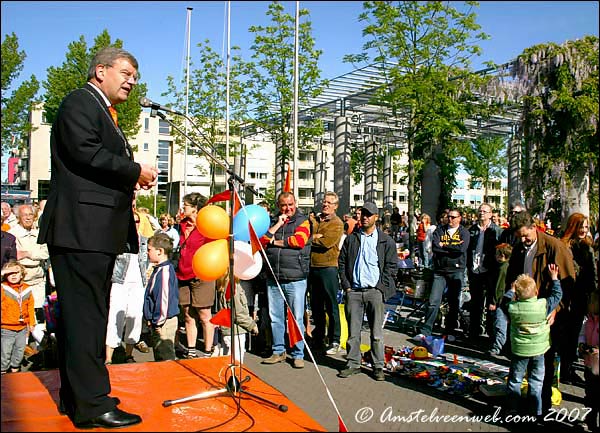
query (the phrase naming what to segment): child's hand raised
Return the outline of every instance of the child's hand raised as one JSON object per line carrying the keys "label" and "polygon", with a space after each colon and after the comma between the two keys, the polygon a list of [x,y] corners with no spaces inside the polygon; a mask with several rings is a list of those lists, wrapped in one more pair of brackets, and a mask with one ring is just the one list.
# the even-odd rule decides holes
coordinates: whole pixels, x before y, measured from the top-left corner
{"label": "child's hand raised", "polygon": [[548,270],[550,274],[552,280],[558,280],[559,268],[557,264],[554,264],[552,263],[548,265]]}

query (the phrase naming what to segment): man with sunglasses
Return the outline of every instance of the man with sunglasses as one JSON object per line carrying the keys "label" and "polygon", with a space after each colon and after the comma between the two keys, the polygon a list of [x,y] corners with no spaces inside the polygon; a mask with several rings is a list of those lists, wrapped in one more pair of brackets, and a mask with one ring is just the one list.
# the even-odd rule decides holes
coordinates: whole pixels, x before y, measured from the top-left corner
{"label": "man with sunglasses", "polygon": [[461,289],[463,284],[463,279],[467,263],[467,251],[470,239],[469,231],[461,225],[461,212],[451,208],[448,212],[448,223],[438,226],[434,232],[432,238],[433,266],[434,273],[432,286],[426,313],[425,321],[420,333],[413,339],[420,341],[431,334],[439,311],[444,291],[447,286],[447,298],[449,306],[449,311],[445,321],[445,329],[444,333],[447,337],[447,341],[451,342],[455,340],[454,334],[458,320]]}

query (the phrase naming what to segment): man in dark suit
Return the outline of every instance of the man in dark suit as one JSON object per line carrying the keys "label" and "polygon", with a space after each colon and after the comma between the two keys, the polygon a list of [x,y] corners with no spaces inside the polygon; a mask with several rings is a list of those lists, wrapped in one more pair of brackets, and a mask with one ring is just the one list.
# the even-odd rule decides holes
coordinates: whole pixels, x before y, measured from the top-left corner
{"label": "man in dark suit", "polygon": [[61,311],[57,330],[61,384],[59,409],[71,418],[77,428],[115,428],[140,423],[141,417],[117,409],[118,399],[108,396],[111,390],[108,371],[104,363],[104,352],[111,279],[116,255],[126,251],[137,253],[138,241],[131,205],[135,188],[149,189],[156,184],[157,170],[148,164],[138,164],[133,161],[131,149],[118,124],[113,106],[126,101],[137,80],[138,61],[129,52],[110,46],[98,52],[92,60],[88,72],[88,84],[70,93],[62,102],[51,132],[51,174],[50,191],[37,241],[48,245]]}

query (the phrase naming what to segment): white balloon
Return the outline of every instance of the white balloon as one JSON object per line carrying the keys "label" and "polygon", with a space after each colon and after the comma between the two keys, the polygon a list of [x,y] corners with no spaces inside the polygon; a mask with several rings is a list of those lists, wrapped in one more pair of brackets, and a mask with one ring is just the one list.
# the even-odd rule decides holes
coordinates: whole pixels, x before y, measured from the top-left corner
{"label": "white balloon", "polygon": [[242,280],[249,280],[257,276],[260,272],[262,268],[262,257],[259,250],[252,256],[252,248],[250,244],[246,242],[237,240],[239,241],[234,241],[234,276]]}

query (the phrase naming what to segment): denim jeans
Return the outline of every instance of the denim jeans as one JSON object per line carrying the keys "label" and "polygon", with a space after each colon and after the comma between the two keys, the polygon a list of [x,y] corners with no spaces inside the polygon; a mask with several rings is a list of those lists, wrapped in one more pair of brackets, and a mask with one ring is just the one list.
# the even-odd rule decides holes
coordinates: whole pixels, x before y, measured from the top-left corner
{"label": "denim jeans", "polygon": [[425,322],[421,329],[421,333],[427,336],[431,335],[440,307],[446,286],[448,288],[446,296],[449,306],[449,311],[445,321],[445,334],[454,334],[458,322],[460,297],[463,283],[464,270],[463,269],[444,274],[435,272],[434,275],[425,318]]}
{"label": "denim jeans", "polygon": [[493,317],[494,321],[493,326],[493,332],[491,349],[500,352],[503,348],[505,344],[507,339],[508,323],[508,319],[506,315],[502,309],[498,305],[496,309],[493,313]]}
{"label": "denim jeans", "polygon": [[370,336],[371,352],[373,360],[374,368],[384,368],[383,319],[384,304],[382,292],[376,289],[371,289],[366,291],[351,291],[346,293],[345,304],[345,311],[348,324],[348,337],[346,345],[347,353],[347,367],[352,368],[358,368],[361,364],[361,353],[360,349],[362,324],[365,313],[366,313],[370,331]]}
{"label": "denim jeans", "polygon": [[2,371],[6,371],[11,367],[16,368],[20,367],[24,354],[24,350],[27,343],[28,331],[26,327],[19,331],[15,331],[6,329],[1,329],[1,367]]}
{"label": "denim jeans", "polygon": [[542,400],[541,398],[542,388],[545,372],[545,362],[543,354],[531,357],[522,357],[512,354],[511,359],[508,382],[508,394],[507,396],[508,402],[512,409],[517,409],[521,400],[521,385],[526,371],[527,373],[528,390],[527,397],[528,401],[527,410],[528,415],[542,415]]}
{"label": "denim jeans", "polygon": [[[274,280],[268,279],[267,284],[268,300],[272,334],[272,352],[278,354],[286,352],[285,338],[287,311],[286,305],[277,285]],[[307,284],[307,279],[284,283],[280,283],[281,288],[302,335],[304,334],[304,325],[303,321],[305,308],[305,299]],[[291,356],[295,359],[304,359],[304,341],[300,340],[291,350]]]}

